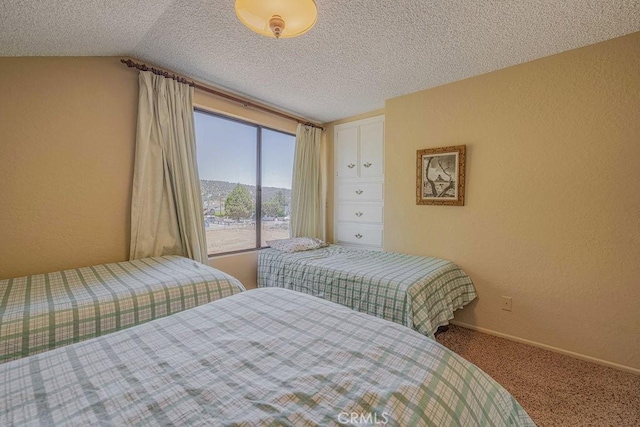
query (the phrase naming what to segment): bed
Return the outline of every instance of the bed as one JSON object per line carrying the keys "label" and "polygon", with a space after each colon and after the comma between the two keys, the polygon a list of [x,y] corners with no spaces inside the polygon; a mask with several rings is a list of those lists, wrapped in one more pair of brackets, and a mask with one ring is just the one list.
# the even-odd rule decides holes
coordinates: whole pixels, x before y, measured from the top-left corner
{"label": "bed", "polygon": [[293,291],[272,288],[251,290],[132,328],[0,365],[0,425],[24,424],[117,425],[346,425],[345,420],[357,420],[359,425],[379,423],[397,426],[534,425],[527,414],[509,393],[481,370],[432,340],[403,326],[352,310],[331,302]]}
{"label": "bed", "polygon": [[100,265],[12,279],[0,280],[0,363],[23,357],[123,329],[241,292],[245,289],[238,280],[227,274],[189,259],[176,256],[165,256],[124,262]]}
{"label": "bed", "polygon": [[357,249],[334,245],[322,248],[289,253],[271,248],[260,250],[258,264],[258,287],[280,287],[305,293],[341,304],[358,311],[363,312],[410,327],[431,338],[439,327],[447,325],[454,312],[474,299],[476,294],[472,281],[457,265],[447,260],[388,252]]}

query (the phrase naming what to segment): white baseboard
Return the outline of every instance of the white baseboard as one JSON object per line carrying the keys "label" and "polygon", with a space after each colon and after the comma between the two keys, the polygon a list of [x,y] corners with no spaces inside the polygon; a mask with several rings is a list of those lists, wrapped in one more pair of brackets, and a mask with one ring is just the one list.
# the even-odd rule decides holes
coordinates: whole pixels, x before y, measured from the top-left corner
{"label": "white baseboard", "polygon": [[640,369],[635,368],[600,359],[593,357],[551,346],[537,342],[502,333],[488,329],[453,320],[449,323],[459,326],[484,333],[491,335],[526,344],[579,359],[605,366],[639,375],[640,375]]}

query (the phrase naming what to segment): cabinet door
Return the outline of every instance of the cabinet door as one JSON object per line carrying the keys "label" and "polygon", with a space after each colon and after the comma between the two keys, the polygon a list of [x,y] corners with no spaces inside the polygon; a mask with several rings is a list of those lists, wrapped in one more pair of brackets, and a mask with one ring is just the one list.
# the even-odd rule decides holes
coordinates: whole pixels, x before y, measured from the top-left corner
{"label": "cabinet door", "polygon": [[337,130],[335,144],[335,152],[336,160],[335,165],[338,178],[354,178],[358,176],[358,127],[351,127],[349,128]]}
{"label": "cabinet door", "polygon": [[384,172],[383,158],[384,154],[384,122],[380,121],[361,125],[360,130],[360,176],[364,178],[381,177]]}

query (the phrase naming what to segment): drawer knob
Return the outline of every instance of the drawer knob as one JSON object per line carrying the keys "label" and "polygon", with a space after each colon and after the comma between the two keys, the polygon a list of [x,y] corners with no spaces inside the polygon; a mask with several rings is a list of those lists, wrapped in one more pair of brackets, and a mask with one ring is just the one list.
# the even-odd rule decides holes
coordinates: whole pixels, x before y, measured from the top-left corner
{"label": "drawer knob", "polygon": [[350,164],[346,166],[350,169],[351,169],[355,167],[355,164],[351,163]]}
{"label": "drawer knob", "polygon": [[358,239],[360,239],[364,236],[359,233],[354,236]]}
{"label": "drawer knob", "polygon": [[354,214],[358,217],[360,217],[364,214],[361,212],[357,212]]}
{"label": "drawer knob", "polygon": [[359,195],[363,193],[363,190],[359,189],[354,192],[358,195]]}
{"label": "drawer knob", "polygon": [[364,167],[368,168],[372,166],[373,165],[369,162],[368,162],[364,164]]}

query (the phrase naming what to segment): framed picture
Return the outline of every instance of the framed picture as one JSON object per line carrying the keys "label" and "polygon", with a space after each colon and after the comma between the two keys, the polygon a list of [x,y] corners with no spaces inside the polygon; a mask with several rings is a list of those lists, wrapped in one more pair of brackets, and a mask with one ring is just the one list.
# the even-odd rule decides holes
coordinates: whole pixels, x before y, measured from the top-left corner
{"label": "framed picture", "polygon": [[416,205],[451,205],[464,206],[466,145],[456,146],[418,150],[417,156]]}

